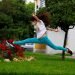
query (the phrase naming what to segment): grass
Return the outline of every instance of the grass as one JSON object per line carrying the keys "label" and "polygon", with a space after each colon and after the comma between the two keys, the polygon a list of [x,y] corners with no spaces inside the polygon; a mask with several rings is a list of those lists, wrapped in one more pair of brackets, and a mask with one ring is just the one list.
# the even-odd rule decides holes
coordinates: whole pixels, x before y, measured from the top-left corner
{"label": "grass", "polygon": [[35,57],[36,59],[36,60],[28,62],[28,61],[14,62],[14,61],[6,63],[7,62],[0,62],[0,75],[11,75],[9,74],[16,75],[75,75],[75,60],[73,59],[69,59],[67,58],[63,61],[60,56],[61,55],[48,55],[40,53],[38,53],[26,52],[26,56],[31,56],[31,55]]}

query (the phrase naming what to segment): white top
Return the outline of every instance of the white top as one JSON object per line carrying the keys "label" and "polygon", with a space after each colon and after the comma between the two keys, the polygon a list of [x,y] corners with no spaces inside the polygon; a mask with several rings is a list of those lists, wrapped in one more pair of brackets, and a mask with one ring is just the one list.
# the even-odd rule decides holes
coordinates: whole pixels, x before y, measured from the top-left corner
{"label": "white top", "polygon": [[39,23],[38,21],[37,23],[34,27],[36,30],[37,38],[41,38],[46,32],[47,31],[45,25],[41,19]]}

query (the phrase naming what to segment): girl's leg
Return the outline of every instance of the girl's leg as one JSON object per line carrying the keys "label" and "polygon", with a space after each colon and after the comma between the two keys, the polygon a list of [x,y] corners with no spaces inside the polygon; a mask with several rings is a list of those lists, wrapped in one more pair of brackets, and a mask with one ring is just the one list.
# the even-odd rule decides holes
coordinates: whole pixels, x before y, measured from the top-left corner
{"label": "girl's leg", "polygon": [[42,43],[36,38],[29,38],[27,39],[18,41],[14,41],[13,44],[24,45],[22,44],[29,43]]}
{"label": "girl's leg", "polygon": [[49,40],[47,36],[43,38],[42,37],[42,42],[43,40],[45,45],[46,44],[52,48],[56,50],[60,50],[67,51],[67,48],[61,47],[62,46],[57,46],[50,41],[52,40]]}

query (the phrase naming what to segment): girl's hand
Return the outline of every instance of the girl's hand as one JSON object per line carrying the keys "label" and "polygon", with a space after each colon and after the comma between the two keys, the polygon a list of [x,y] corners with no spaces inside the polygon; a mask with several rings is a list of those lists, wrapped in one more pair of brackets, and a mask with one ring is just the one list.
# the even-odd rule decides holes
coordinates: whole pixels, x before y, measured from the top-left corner
{"label": "girl's hand", "polygon": [[34,14],[36,13],[32,13],[32,16],[39,22],[41,22],[39,18]]}
{"label": "girl's hand", "polygon": [[59,31],[58,29],[48,28],[48,30],[56,32],[60,32]]}
{"label": "girl's hand", "polygon": [[53,30],[56,32],[59,32],[59,30],[57,29]]}
{"label": "girl's hand", "polygon": [[32,16],[35,16],[35,13],[32,13]]}

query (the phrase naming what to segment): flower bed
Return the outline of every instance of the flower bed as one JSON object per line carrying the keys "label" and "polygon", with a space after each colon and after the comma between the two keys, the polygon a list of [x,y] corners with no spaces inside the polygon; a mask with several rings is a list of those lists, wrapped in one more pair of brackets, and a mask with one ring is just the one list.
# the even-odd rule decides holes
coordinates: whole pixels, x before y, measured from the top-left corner
{"label": "flower bed", "polygon": [[22,46],[16,45],[12,43],[14,41],[11,39],[9,40],[7,40],[7,41],[13,45],[15,47],[10,47],[6,45],[6,40],[2,40],[4,41],[1,41],[0,46],[0,58],[6,59],[13,60],[13,58],[17,57],[18,58],[24,58],[25,57],[24,54],[24,50],[25,52],[24,48],[20,47]]}

